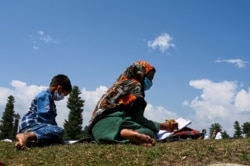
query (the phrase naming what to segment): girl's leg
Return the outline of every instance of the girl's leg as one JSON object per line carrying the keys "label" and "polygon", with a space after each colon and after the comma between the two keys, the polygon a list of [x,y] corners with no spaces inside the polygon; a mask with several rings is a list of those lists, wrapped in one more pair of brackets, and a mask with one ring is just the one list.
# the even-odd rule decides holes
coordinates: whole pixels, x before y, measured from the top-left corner
{"label": "girl's leg", "polygon": [[134,143],[138,144],[142,144],[143,145],[148,146],[150,147],[155,145],[155,140],[149,136],[144,134],[142,134],[136,131],[128,129],[122,129],[120,133],[120,135],[124,138],[129,140]]}

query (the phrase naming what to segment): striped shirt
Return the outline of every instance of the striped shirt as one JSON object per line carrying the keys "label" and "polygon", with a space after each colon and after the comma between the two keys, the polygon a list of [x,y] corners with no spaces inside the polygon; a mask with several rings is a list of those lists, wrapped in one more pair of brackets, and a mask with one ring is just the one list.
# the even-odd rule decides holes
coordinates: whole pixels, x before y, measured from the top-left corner
{"label": "striped shirt", "polygon": [[56,106],[51,94],[49,90],[45,90],[45,91],[40,92],[33,100],[29,109],[28,113],[26,113],[23,117],[19,128],[19,132],[21,132],[23,130],[33,127],[37,125],[46,124],[57,125],[57,124],[55,119],[57,115]]}

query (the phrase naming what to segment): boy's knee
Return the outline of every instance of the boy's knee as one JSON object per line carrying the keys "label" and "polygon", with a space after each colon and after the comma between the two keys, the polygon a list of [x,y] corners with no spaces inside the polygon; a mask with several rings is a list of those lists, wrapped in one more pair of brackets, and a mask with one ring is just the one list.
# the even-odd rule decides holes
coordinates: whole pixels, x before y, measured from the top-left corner
{"label": "boy's knee", "polygon": [[64,134],[64,129],[59,127],[57,127],[56,132],[57,133],[59,134],[57,135],[63,136]]}

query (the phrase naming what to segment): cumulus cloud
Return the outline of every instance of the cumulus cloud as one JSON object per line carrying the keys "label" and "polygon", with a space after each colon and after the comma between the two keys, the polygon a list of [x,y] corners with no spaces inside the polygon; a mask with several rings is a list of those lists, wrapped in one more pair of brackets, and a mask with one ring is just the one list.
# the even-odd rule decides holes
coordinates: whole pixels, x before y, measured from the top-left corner
{"label": "cumulus cloud", "polygon": [[[24,82],[16,80],[14,80],[10,83],[12,88],[8,88],[0,87],[0,117],[4,110],[7,102],[7,98],[11,95],[15,97],[15,112],[20,114],[21,118],[28,110],[31,102],[36,94],[43,90],[49,88],[46,86],[28,85]],[[80,97],[85,101],[83,109],[84,109],[83,114],[83,126],[87,125],[90,119],[91,114],[98,101],[102,95],[106,92],[107,88],[106,86],[101,86],[92,91],[88,91],[87,89],[83,88],[81,91]],[[160,121],[164,121],[166,117],[173,118],[177,117],[177,115],[161,106],[155,106],[148,104],[145,111],[145,116],[153,120]],[[68,119],[69,111],[67,107],[67,102],[68,98],[67,96],[64,100],[56,102],[57,110],[57,121],[58,125],[62,127],[65,119]]]}
{"label": "cumulus cloud", "polygon": [[42,90],[46,88],[45,86],[41,86],[31,85],[27,86],[27,84],[23,82],[16,80],[14,80],[10,83],[13,88],[12,89],[1,87],[0,88],[1,94],[0,92],[0,113],[2,113],[1,111],[5,109],[4,108],[7,102],[7,98],[11,95],[15,97],[15,112],[20,113],[26,112],[28,109],[29,105],[35,94]]}
{"label": "cumulus cloud", "polygon": [[[183,102],[183,105],[192,109],[193,111],[185,118],[190,119],[194,128],[200,130],[204,128],[208,129],[212,123],[220,123],[224,129],[232,136],[234,131],[233,124],[236,120],[242,124],[245,122],[249,122],[249,116],[245,116],[250,114],[250,89],[240,89],[237,82],[233,81],[226,81],[216,82],[206,79],[202,79],[200,80],[190,80],[189,85],[194,88],[201,91],[200,95],[194,97]],[[35,95],[48,87],[47,86],[29,85],[26,83],[18,80],[14,80],[10,82],[11,88],[0,87],[0,115],[1,117],[4,110],[9,96],[11,95],[15,97],[15,112],[20,114],[21,118],[28,110],[31,102]],[[107,89],[107,86],[100,86],[91,92],[82,87],[80,96],[85,101],[84,105],[83,120],[83,126],[87,125],[90,119],[91,114],[97,102]],[[174,119],[183,116],[173,111],[169,110],[163,106],[156,106],[148,102],[145,112],[145,117],[152,120],[160,122],[164,121],[168,118]],[[58,125],[62,127],[65,119],[68,119],[69,111],[66,105],[67,105],[68,97],[66,99],[58,102],[56,102],[58,114],[57,119]]]}
{"label": "cumulus cloud", "polygon": [[184,101],[183,104],[192,108],[196,112],[193,116],[195,123],[200,124],[202,128],[210,127],[211,124],[216,123],[220,123],[225,130],[231,135],[234,133],[233,124],[236,120],[242,123],[249,121],[249,118],[244,114],[250,114],[250,106],[249,102],[250,96],[250,92],[242,89],[238,91],[238,84],[234,81],[230,81],[214,82],[210,80],[204,79],[200,80],[190,80],[189,85],[194,88],[201,90],[201,94],[195,97],[190,101]]}
{"label": "cumulus cloud", "polygon": [[249,109],[250,111],[250,89],[247,90],[249,91],[247,91],[243,89],[241,90],[240,90],[237,94],[235,98],[235,105],[237,109],[238,112],[250,112]]}
{"label": "cumulus cloud", "polygon": [[84,111],[83,116],[84,126],[87,125],[90,119],[92,111],[93,111],[96,105],[96,104],[102,95],[106,92],[107,88],[108,87],[102,86],[99,87],[95,89],[97,90],[91,91],[87,91],[84,87],[82,90],[81,94],[81,98],[85,100],[84,107]]}
{"label": "cumulus cloud", "polygon": [[219,63],[227,63],[235,65],[237,68],[244,68],[247,64],[248,62],[245,61],[241,59],[218,59],[214,62]]}
{"label": "cumulus cloud", "polygon": [[154,49],[155,49],[159,48],[162,53],[163,53],[169,49],[169,48],[174,47],[176,46],[172,43],[171,42],[173,39],[170,35],[166,33],[162,33],[161,35],[157,37],[152,41],[148,41],[148,47]]}
{"label": "cumulus cloud", "polygon": [[[10,83],[12,88],[8,88],[0,87],[0,116],[1,116],[5,108],[7,101],[7,100],[10,95],[14,96],[15,100],[14,107],[15,112],[20,114],[21,117],[27,112],[30,106],[31,101],[32,101],[36,94],[40,93],[39,92],[48,88],[47,86],[27,85],[27,83],[21,81],[15,80],[14,80]],[[106,90],[107,88],[103,86],[98,87],[95,91],[87,91],[86,89],[82,89],[81,94],[82,99],[86,100],[85,101],[83,117],[84,124],[87,125],[88,122],[90,118],[90,115],[96,104],[98,100],[101,96]],[[68,110],[67,105],[68,95],[64,100],[56,102],[57,110],[57,121],[58,125],[62,127],[65,120],[66,119],[68,119],[69,109]]]}
{"label": "cumulus cloud", "polygon": [[145,114],[144,114],[146,118],[159,122],[163,122],[167,119],[165,118],[172,119],[177,119],[178,117],[178,115],[174,112],[172,112],[168,110],[162,106],[153,106],[152,104],[148,103],[145,110]]}

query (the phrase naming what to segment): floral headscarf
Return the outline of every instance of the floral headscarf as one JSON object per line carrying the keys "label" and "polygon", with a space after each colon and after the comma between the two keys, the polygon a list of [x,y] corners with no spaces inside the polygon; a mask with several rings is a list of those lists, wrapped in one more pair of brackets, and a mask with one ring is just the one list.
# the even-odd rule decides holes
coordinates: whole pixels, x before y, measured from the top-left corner
{"label": "floral headscarf", "polygon": [[154,67],[150,64],[145,61],[137,61],[131,65],[121,74],[113,85],[113,86],[108,89],[107,91],[101,98],[98,102],[92,114],[92,116],[90,122],[90,127],[99,119],[101,119],[102,115],[114,111],[118,108],[121,108],[125,110],[129,108],[129,107],[134,101],[138,99],[142,99],[144,102],[144,107],[146,106],[146,102],[144,99],[145,93],[144,95],[143,84],[143,79],[148,73],[152,71],[154,72],[156,71]]}

